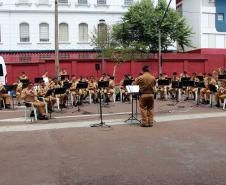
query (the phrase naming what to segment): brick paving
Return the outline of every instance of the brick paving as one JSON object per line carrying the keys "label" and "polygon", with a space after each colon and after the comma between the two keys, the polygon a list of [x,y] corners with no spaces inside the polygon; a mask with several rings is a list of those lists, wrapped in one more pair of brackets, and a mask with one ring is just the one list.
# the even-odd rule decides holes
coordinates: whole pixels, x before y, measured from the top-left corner
{"label": "brick paving", "polygon": [[[214,118],[157,122],[153,128],[142,128],[136,125],[127,124],[121,125],[115,125],[110,128],[69,128],[54,130],[40,130],[25,132],[4,132],[0,133],[0,138],[1,142],[0,149],[0,185],[226,185],[226,147],[225,143],[226,139],[226,126],[225,117],[218,117]],[[198,107],[191,102],[183,102],[173,106],[168,104],[172,102],[163,102],[157,101],[155,108],[156,116],[178,115],[182,116],[191,114],[216,113],[226,113],[223,110],[201,105]],[[67,109],[62,113],[54,113],[54,117],[59,117],[45,122],[38,121],[37,126],[40,124],[46,125],[74,121],[74,122],[95,121],[99,120],[99,116],[87,118],[64,118],[64,116],[87,115],[97,113],[97,105],[84,105],[80,113],[72,113],[72,109]],[[105,113],[129,112],[131,105],[116,103],[108,107],[103,109]],[[0,119],[23,117],[24,111],[17,108],[14,112],[8,111],[0,112]],[[23,125],[28,126],[33,124],[21,122],[3,122],[0,122],[0,128],[6,125]],[[128,114],[117,116],[110,115],[103,118],[110,120],[128,118]]]}

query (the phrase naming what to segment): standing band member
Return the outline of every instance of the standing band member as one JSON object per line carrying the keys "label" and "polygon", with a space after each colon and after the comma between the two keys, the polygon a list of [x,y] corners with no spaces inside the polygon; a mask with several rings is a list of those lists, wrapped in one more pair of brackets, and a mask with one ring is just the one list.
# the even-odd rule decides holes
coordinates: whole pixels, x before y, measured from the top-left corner
{"label": "standing band member", "polygon": [[156,84],[156,81],[154,77],[150,74],[148,66],[144,66],[142,69],[143,71],[143,75],[142,75],[137,78],[136,77],[135,84],[138,85],[139,85],[140,91],[140,97],[139,101],[141,116],[142,122],[141,126],[144,127],[152,127],[154,119],[153,121],[154,114],[153,116],[154,100],[154,88]]}

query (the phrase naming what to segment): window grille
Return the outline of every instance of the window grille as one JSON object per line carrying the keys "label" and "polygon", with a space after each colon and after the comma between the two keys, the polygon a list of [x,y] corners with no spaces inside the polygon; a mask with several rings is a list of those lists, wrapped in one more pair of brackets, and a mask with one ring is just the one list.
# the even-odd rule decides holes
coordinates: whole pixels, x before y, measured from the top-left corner
{"label": "window grille", "polygon": [[49,25],[46,23],[41,23],[39,26],[40,41],[41,42],[48,42],[49,40]]}
{"label": "window grille", "polygon": [[106,0],[97,0],[97,4],[100,5],[106,5]]}
{"label": "window grille", "polygon": [[79,41],[88,41],[88,25],[86,23],[83,23],[79,24]]}
{"label": "window grille", "polygon": [[59,41],[61,42],[65,42],[69,41],[69,37],[68,24],[66,23],[61,23],[59,26]]}
{"label": "window grille", "polygon": [[29,34],[29,24],[25,23],[21,23],[20,26],[20,42],[29,42],[30,41]]}

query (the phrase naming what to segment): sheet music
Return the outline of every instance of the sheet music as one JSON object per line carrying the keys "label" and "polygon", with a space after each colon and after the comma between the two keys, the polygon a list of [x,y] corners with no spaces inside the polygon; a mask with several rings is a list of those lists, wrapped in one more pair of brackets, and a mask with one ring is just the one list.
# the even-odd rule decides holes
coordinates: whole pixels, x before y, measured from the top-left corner
{"label": "sheet music", "polygon": [[127,88],[125,89],[129,92],[127,93],[138,93],[139,91],[139,86],[137,85],[129,85],[125,87]]}
{"label": "sheet music", "polygon": [[43,78],[43,79],[45,83],[48,83],[49,81],[50,80],[46,77]]}

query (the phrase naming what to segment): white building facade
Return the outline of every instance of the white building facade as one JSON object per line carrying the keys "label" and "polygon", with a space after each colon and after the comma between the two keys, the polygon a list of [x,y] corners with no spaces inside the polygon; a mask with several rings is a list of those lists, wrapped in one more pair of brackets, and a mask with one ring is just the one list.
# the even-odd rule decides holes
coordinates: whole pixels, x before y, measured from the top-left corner
{"label": "white building facade", "polygon": [[[54,0],[0,0],[0,51],[43,50],[54,50],[55,21],[54,10],[55,4]],[[59,45],[60,49],[72,50],[76,49],[80,50],[85,49],[91,49],[90,42],[90,37],[99,23],[103,23],[111,25],[121,20],[122,15],[127,11],[129,6],[135,1],[131,0],[58,0],[59,18]]]}
{"label": "white building facade", "polygon": [[[55,22],[55,17],[54,13],[55,7],[55,0],[0,0],[0,51],[25,51],[54,50]],[[89,50],[93,48],[90,44],[90,38],[95,28],[97,28],[99,23],[103,23],[109,25],[113,24],[121,20],[122,15],[127,11],[129,6],[138,0],[58,0],[59,30],[59,46],[60,50]],[[175,0],[173,0],[171,6],[175,8]]]}
{"label": "white building facade", "polygon": [[191,39],[192,43],[195,48],[186,48],[186,50],[196,49],[203,48],[222,48],[220,49],[226,48],[226,0],[177,0],[177,9],[186,19],[188,24],[192,27],[193,35]]}

